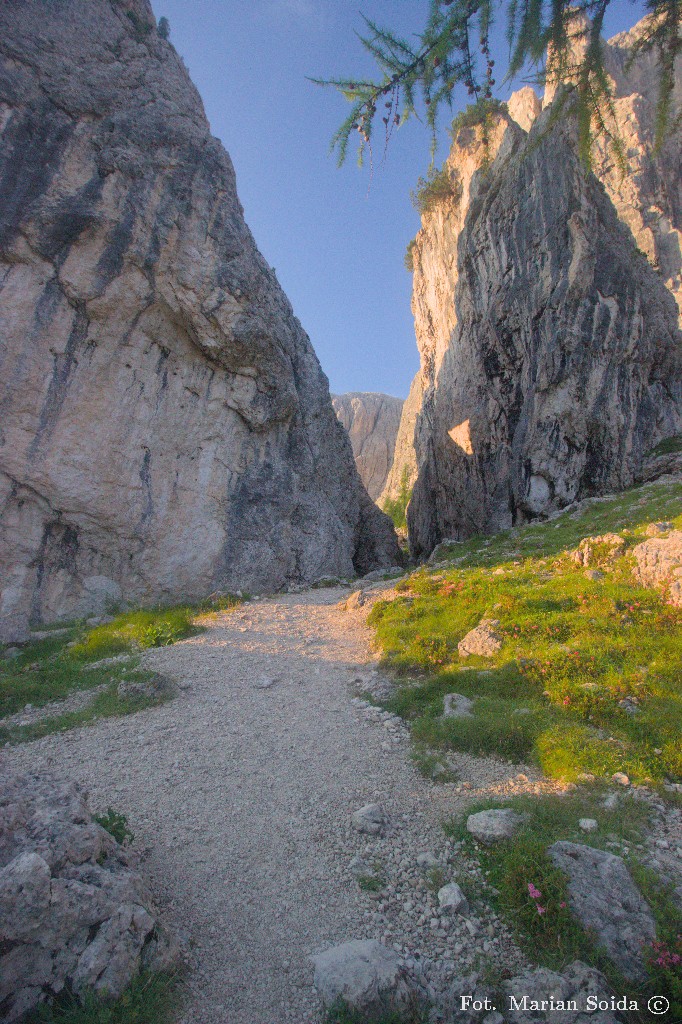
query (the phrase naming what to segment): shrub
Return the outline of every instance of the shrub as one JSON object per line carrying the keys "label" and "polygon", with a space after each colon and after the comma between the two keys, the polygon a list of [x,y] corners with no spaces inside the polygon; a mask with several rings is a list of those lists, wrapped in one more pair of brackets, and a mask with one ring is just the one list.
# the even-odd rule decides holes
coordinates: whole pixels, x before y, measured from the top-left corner
{"label": "shrub", "polygon": [[408,243],[404,256],[404,266],[410,273],[414,272],[414,249],[416,245],[416,237]]}
{"label": "shrub", "polygon": [[111,835],[121,845],[133,842],[134,835],[128,826],[127,818],[123,814],[116,812],[110,805],[105,815],[95,816],[95,821]]}
{"label": "shrub", "polygon": [[479,126],[488,127],[493,115],[499,113],[507,113],[507,104],[493,98],[488,100],[481,100],[476,103],[469,105],[453,119],[450,129],[450,135],[453,141],[457,140],[458,133],[467,128],[474,128]]}
{"label": "shrub", "polygon": [[160,38],[167,40],[170,34],[170,25],[169,21],[167,17],[163,16],[159,20],[157,28],[157,32]]}
{"label": "shrub", "polygon": [[412,203],[419,213],[423,215],[432,210],[440,203],[450,200],[458,203],[462,195],[462,185],[446,165],[441,169],[430,168],[426,177],[419,177],[416,188],[411,192]]}

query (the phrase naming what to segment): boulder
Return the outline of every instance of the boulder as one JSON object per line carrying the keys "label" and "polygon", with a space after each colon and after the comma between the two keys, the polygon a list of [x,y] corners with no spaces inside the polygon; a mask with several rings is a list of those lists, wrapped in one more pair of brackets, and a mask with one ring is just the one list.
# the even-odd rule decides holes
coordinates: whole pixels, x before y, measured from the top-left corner
{"label": "boulder", "polygon": [[471,815],[467,818],[467,831],[473,835],[475,839],[485,845],[491,845],[499,841],[512,838],[524,822],[524,816],[509,808],[484,810]]}
{"label": "boulder", "polygon": [[4,411],[0,447],[0,642],[25,639],[28,624],[105,614],[118,604],[195,601],[215,591],[269,592],[331,576],[346,578],[396,563],[400,556],[392,524],[371,501],[358,477],[350,442],[333,409],[326,376],[272,269],[259,252],[243,217],[231,159],[211,132],[198,93],[173,45],[158,35],[150,0],[88,0],[26,0],[0,6],[0,251],[0,335],[4,341],[0,398]]}
{"label": "boulder", "polygon": [[[618,1018],[611,1009],[597,1009],[598,1003],[604,1001],[611,1004],[611,992],[607,981],[601,973],[579,961],[575,961],[560,974],[545,968],[529,969],[524,974],[502,983],[505,1000],[505,1013],[508,1024],[537,1024],[542,1021],[551,1024],[617,1024]],[[587,1002],[591,999],[596,1004],[591,1010]],[[571,1007],[571,1003],[577,1004],[577,1009]]]}
{"label": "boulder", "polygon": [[501,639],[497,632],[499,620],[483,618],[477,626],[468,633],[458,644],[458,651],[461,657],[465,658],[473,655],[488,658],[493,656],[501,649],[502,643]]}
{"label": "boulder", "polygon": [[367,595],[365,591],[361,590],[356,590],[344,601],[340,602],[341,607],[348,611],[354,611],[364,606],[367,601]]}
{"label": "boulder", "polygon": [[569,905],[585,929],[591,932],[626,978],[636,983],[646,978],[644,948],[656,938],[656,926],[651,910],[633,881],[622,858],[604,851],[561,840],[550,847],[548,853],[555,866],[562,870],[568,878]]}
{"label": "boulder", "polygon": [[168,966],[176,951],[163,932],[141,878],[131,863],[131,855],[91,817],[85,792],[74,784],[57,784],[45,775],[34,774],[10,778],[0,798],[0,1016],[9,1023],[61,992],[68,983],[77,994],[85,989],[118,996],[142,969]]}
{"label": "boulder", "polygon": [[439,905],[442,909],[454,914],[462,911],[467,908],[467,900],[459,885],[453,882],[441,887],[438,891],[437,896]]}
{"label": "boulder", "polygon": [[359,832],[374,835],[378,835],[383,831],[387,821],[387,817],[382,806],[377,803],[372,803],[364,806],[356,811],[352,815],[352,823],[354,828]]}
{"label": "boulder", "polygon": [[473,701],[465,696],[457,693],[451,693],[444,696],[444,717],[457,718],[468,717],[472,717]]}
{"label": "boulder", "polygon": [[664,593],[668,602],[677,607],[682,607],[682,530],[672,530],[666,537],[655,536],[634,547],[632,553],[636,561],[635,579],[644,586],[659,589]]}
{"label": "boulder", "polygon": [[622,555],[625,549],[625,540],[615,533],[609,533],[602,536],[595,536],[582,539],[577,548],[571,555],[572,560],[583,567],[598,564],[607,564],[615,560]]}
{"label": "boulder", "polygon": [[375,940],[352,940],[310,957],[315,965],[314,984],[323,1005],[328,1008],[341,1004],[353,1011],[374,1016],[383,1012],[402,1014],[412,1009],[420,1000],[419,989],[404,967],[398,954]]}
{"label": "boulder", "polygon": [[416,865],[423,871],[428,871],[441,866],[440,860],[430,852],[426,851],[418,854],[416,858]]}

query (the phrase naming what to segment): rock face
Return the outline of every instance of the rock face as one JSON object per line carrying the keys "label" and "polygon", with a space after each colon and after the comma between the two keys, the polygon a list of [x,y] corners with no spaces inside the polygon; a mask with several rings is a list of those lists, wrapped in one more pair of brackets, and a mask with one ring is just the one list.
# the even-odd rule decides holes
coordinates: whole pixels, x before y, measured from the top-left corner
{"label": "rock face", "polygon": [[0,639],[20,638],[27,623],[102,612],[110,603],[192,599],[215,589],[271,590],[327,575],[347,576],[397,562],[397,548],[390,523],[371,503],[357,476],[349,443],[334,414],[325,379],[311,345],[243,220],[230,158],[210,132],[199,97],[173,47],[157,35],[149,0],[20,1],[0,6],[0,389],[0,523]]}
{"label": "rock face", "polygon": [[[442,539],[495,531],[554,510],[582,496],[625,487],[646,469],[644,457],[662,436],[681,430],[679,344],[669,293],[682,303],[682,130],[678,129],[658,154],[653,154],[656,60],[643,55],[626,71],[630,48],[644,30],[641,25],[605,44],[607,66],[613,82],[617,125],[627,152],[630,171],[623,180],[613,154],[599,141],[593,149],[594,175],[586,174],[577,160],[572,127],[564,122],[548,132],[553,87],[548,86],[541,114],[539,98],[527,87],[514,94],[489,128],[487,146],[480,127],[461,128],[445,165],[455,185],[452,195],[426,212],[412,250],[414,268],[413,309],[421,365],[404,408],[386,493],[396,490],[404,468],[415,486],[408,519],[414,554],[425,555]],[[676,99],[682,99],[682,75],[677,74]]]}
{"label": "rock face", "polygon": [[666,536],[649,539],[634,547],[632,553],[636,561],[635,577],[642,585],[659,589],[663,591],[669,603],[682,608],[682,531],[673,530]]}
{"label": "rock face", "polygon": [[403,404],[403,400],[392,396],[375,393],[348,393],[334,396],[332,402],[337,416],[349,435],[358,472],[370,497],[375,501],[381,496],[393,462],[394,452]]}
{"label": "rock face", "polygon": [[173,949],[161,934],[139,876],[130,866],[128,854],[91,816],[84,793],[75,785],[59,786],[42,775],[15,777],[3,788],[0,807],[0,1018],[11,1023],[70,984],[75,993],[88,988],[118,996],[142,968],[167,966]]}
{"label": "rock face", "polygon": [[352,940],[311,957],[315,967],[314,984],[325,1008],[341,1004],[352,1010],[363,1014],[402,1013],[415,1008],[420,999],[419,990],[402,965],[397,953],[374,940]]}
{"label": "rock face", "polygon": [[506,1019],[512,1024],[533,1024],[542,1021],[554,1024],[617,1024],[618,1018],[610,1009],[596,1009],[600,1001],[610,1004],[612,994],[606,978],[598,971],[579,961],[575,961],[560,974],[545,968],[530,969],[526,973],[503,984],[506,1006]]}
{"label": "rock face", "polygon": [[[440,540],[494,532],[562,507],[586,495],[620,490],[633,482],[647,452],[665,436],[675,435],[682,427],[682,351],[675,304],[658,274],[638,251],[599,182],[584,170],[578,158],[573,117],[550,128],[551,111],[543,112],[528,136],[503,113],[498,114],[489,152],[493,164],[474,175],[465,222],[457,239],[457,278],[450,314],[453,325],[449,342],[425,395],[415,437],[419,475],[407,514],[414,554],[428,554]],[[485,154],[480,127],[454,142],[467,166],[473,151],[481,162]]]}
{"label": "rock face", "polygon": [[568,876],[569,904],[585,929],[593,931],[614,963],[628,980],[641,981],[647,977],[644,962],[644,946],[651,943],[656,937],[655,921],[649,907],[633,881],[622,858],[607,852],[561,840],[549,848],[548,853],[554,864]]}
{"label": "rock face", "polygon": [[[655,147],[656,104],[659,91],[659,78],[656,52],[641,55],[628,67],[633,47],[643,35],[647,22],[646,17],[630,30],[617,35],[604,44],[604,61],[611,81],[616,128],[627,156],[628,173],[623,176],[612,151],[601,138],[593,146],[594,172],[604,185],[622,221],[630,230],[637,246],[658,271],[675,298],[682,317],[682,133],[679,128],[666,139],[659,151]],[[682,59],[677,64],[673,101],[674,108],[679,110],[682,99]],[[543,103],[546,107],[553,100],[554,88],[551,84],[546,88]],[[576,49],[585,45],[582,41],[576,43]]]}

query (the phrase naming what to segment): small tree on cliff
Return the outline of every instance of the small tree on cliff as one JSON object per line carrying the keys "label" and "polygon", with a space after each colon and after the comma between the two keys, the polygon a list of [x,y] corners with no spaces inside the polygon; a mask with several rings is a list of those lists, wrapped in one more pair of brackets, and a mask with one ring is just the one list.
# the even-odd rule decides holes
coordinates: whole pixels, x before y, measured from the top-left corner
{"label": "small tree on cliff", "polygon": [[[606,10],[614,0],[430,0],[426,26],[414,45],[366,18],[367,34],[360,37],[363,46],[375,59],[381,76],[374,80],[312,79],[318,84],[336,87],[351,104],[351,111],[331,141],[341,165],[345,159],[352,132],[359,134],[359,163],[371,141],[375,124],[379,119],[387,145],[394,130],[423,107],[435,146],[437,116],[443,105],[452,109],[456,85],[463,85],[471,102],[484,105],[492,100],[495,74],[490,45],[491,28],[497,19],[504,19],[510,55],[505,79],[511,79],[524,69],[534,70],[540,82],[571,82],[576,95],[582,157],[589,163],[592,139],[599,133],[614,138],[611,86],[605,69],[601,34]],[[676,56],[681,52],[682,0],[646,0],[650,17],[646,30],[637,43],[633,56],[653,49],[658,54],[659,86],[656,143],[659,147],[676,116],[672,108]]]}

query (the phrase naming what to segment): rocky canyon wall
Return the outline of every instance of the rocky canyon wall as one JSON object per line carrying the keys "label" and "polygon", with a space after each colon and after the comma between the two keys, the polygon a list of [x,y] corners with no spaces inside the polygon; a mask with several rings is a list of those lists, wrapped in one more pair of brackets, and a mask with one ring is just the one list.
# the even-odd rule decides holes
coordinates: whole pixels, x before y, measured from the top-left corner
{"label": "rocky canyon wall", "polygon": [[353,392],[334,396],[332,402],[338,418],[349,435],[357,468],[362,482],[373,501],[377,501],[382,493],[393,462],[396,441],[404,400],[389,395],[367,392]]}
{"label": "rocky canyon wall", "polygon": [[[455,325],[425,394],[415,436],[419,474],[408,513],[411,542],[416,555],[428,553],[439,540],[493,532],[564,506],[583,496],[621,489],[632,483],[645,455],[659,440],[682,429],[682,349],[675,302],[660,276],[639,251],[600,182],[579,162],[574,118],[568,116],[552,127],[548,109],[526,134],[506,113],[496,114],[489,155],[493,163],[474,172],[463,226],[457,237],[457,266],[454,294]],[[481,141],[482,128],[471,127],[454,143],[465,161],[475,138]]]}
{"label": "rocky canyon wall", "polygon": [[334,413],[325,377],[307,337],[244,222],[230,159],[209,129],[200,99],[173,47],[158,36],[148,0],[18,0],[0,9],[0,639],[22,638],[28,624],[97,612],[114,603],[189,600],[219,589],[269,590],[331,574],[345,575],[396,562],[397,548],[390,523],[371,502],[358,478],[349,442]]}
{"label": "rocky canyon wall", "polygon": [[[504,416],[517,416],[509,403],[527,405],[546,385],[532,367],[555,332],[568,388],[577,401],[583,394],[570,374],[562,335],[576,330],[566,321],[555,297],[570,284],[576,294],[576,267],[611,259],[600,243],[586,236],[581,250],[576,219],[597,220],[603,227],[602,242],[613,229],[606,225],[608,207],[621,224],[621,266],[637,292],[635,320],[619,305],[606,340],[598,329],[580,358],[605,367],[610,347],[614,366],[627,373],[617,350],[638,316],[651,316],[649,299],[666,304],[665,287],[680,304],[682,177],[681,132],[672,135],[659,154],[653,151],[657,83],[654,57],[644,56],[625,69],[632,47],[643,30],[641,24],[606,43],[606,59],[614,90],[616,116],[628,159],[628,173],[623,177],[612,152],[600,140],[594,145],[593,168],[602,188],[580,181],[581,168],[574,163],[574,141],[564,134],[562,144],[574,170],[572,182],[560,175],[556,189],[546,169],[556,157],[551,140],[542,138],[550,125],[546,113],[540,126],[535,125],[543,105],[531,88],[520,89],[507,103],[507,115],[494,118],[486,145],[480,127],[460,128],[445,166],[452,183],[452,196],[435,202],[425,213],[411,252],[414,266],[413,309],[421,365],[403,412],[387,493],[396,489],[405,466],[413,482],[421,474],[411,515],[414,549],[422,554],[444,536],[460,536],[493,530],[528,516],[546,513],[581,494],[596,492],[604,486],[623,486],[631,477],[646,445],[659,429],[674,431],[678,377],[671,377],[669,395],[652,399],[643,379],[640,393],[621,388],[609,398],[607,376],[571,415],[583,415],[591,432],[600,432],[595,423],[610,404],[613,430],[627,434],[633,402],[661,401],[659,424],[650,419],[639,441],[626,454],[622,474],[602,479],[593,471],[600,459],[592,456],[570,485],[576,467],[559,479],[541,483],[529,469],[528,454],[515,428],[507,439],[514,446],[513,469],[498,450],[499,477],[489,474],[484,490],[468,479],[478,455],[472,445],[484,443],[485,422],[490,427],[489,446],[497,451],[500,440],[486,407],[498,401]],[[511,315],[543,324],[544,342],[539,346],[535,327],[517,350],[518,327],[511,329],[512,345],[483,359],[482,350],[491,346],[484,326],[494,301],[497,313],[506,302]],[[505,240],[491,220],[482,226],[483,195],[498,196],[493,213],[520,233]],[[584,276],[586,309],[618,295],[599,290],[596,270],[591,282]],[[511,374],[517,365],[520,385],[514,394],[499,395],[500,371]],[[475,429],[471,418],[472,396],[458,408],[468,386],[479,400]],[[647,340],[662,324],[657,314],[641,328]],[[562,442],[586,451],[586,442],[569,431]],[[545,219],[552,232],[543,249],[536,235]],[[644,365],[648,359],[639,342],[631,360],[634,374],[640,353]],[[463,308],[469,310],[471,339],[461,325]],[[670,338],[675,326],[665,312],[663,333]],[[643,279],[642,253],[656,272]],[[534,183],[520,167],[528,162],[539,179]],[[506,189],[505,173],[514,176],[517,192]],[[465,496],[457,516],[452,510],[466,492],[474,495],[471,502]],[[548,86],[543,107],[549,107],[555,90]],[[521,287],[527,287],[526,310],[521,312]],[[489,261],[486,250],[498,247],[498,256]],[[666,352],[676,352],[676,342],[665,342]],[[462,283],[462,268],[474,268]],[[675,99],[682,98],[678,73]],[[506,493],[511,478],[513,494]]]}

